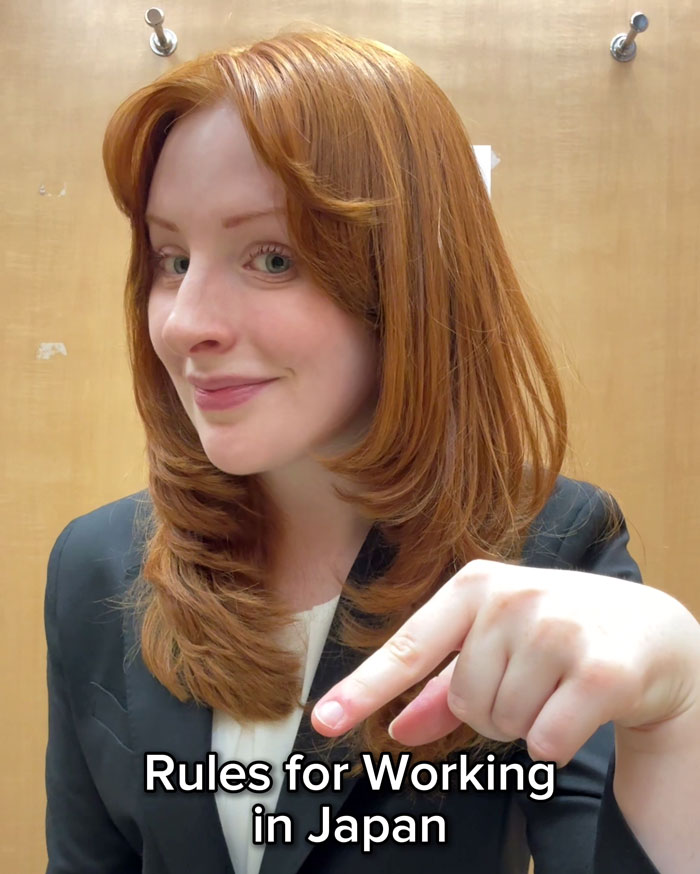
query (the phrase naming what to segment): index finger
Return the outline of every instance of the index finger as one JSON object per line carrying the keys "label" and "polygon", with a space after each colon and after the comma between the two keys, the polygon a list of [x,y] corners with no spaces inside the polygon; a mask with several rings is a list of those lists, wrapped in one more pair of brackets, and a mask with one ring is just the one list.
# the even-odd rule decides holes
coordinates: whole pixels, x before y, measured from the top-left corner
{"label": "index finger", "polygon": [[450,653],[460,649],[474,621],[478,607],[478,575],[466,574],[465,567],[449,580],[393,634],[389,640],[371,655],[354,671],[328,691],[319,701],[312,712],[312,725],[320,733],[329,737],[337,736],[347,731],[427,675]]}

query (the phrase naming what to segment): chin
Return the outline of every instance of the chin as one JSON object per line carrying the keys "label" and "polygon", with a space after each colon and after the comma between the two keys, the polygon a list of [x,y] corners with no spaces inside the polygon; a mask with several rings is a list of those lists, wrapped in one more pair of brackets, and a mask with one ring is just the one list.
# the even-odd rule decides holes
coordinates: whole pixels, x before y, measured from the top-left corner
{"label": "chin", "polygon": [[254,448],[257,442],[257,450],[234,452],[228,447],[223,448],[219,445],[215,449],[202,440],[202,447],[211,464],[218,469],[233,476],[248,476],[256,474],[261,474],[283,468],[299,460],[301,456],[297,453],[293,454],[274,452],[260,452],[260,441],[250,441]]}
{"label": "chin", "polygon": [[216,453],[208,453],[205,448],[205,453],[211,464],[216,468],[227,474],[234,476],[248,476],[261,473],[268,469],[268,465],[263,459],[247,458],[243,457],[238,459],[233,459],[230,457],[222,457]]}

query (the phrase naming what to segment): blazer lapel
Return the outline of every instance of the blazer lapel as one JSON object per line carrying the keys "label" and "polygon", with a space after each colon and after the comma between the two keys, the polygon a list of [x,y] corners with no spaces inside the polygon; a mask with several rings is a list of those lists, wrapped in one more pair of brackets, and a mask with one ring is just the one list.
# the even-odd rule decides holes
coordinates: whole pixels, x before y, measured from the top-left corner
{"label": "blazer lapel", "polygon": [[[333,817],[337,816],[340,808],[356,784],[357,779],[344,775],[341,791],[334,791],[330,788],[320,791],[310,791],[303,789],[290,793],[286,779],[282,784],[275,812],[288,814],[294,825],[294,844],[275,843],[266,845],[259,874],[293,874],[300,868],[313,846],[305,838],[310,831],[317,832],[321,805],[326,804],[331,806]],[[357,666],[362,660],[358,654],[352,653],[349,657],[347,648],[340,647],[336,642],[327,640],[310,691],[310,698],[318,698]],[[303,714],[292,752],[305,754],[305,762],[318,761],[327,761],[328,756],[319,754],[316,744],[325,740],[315,732],[307,715]],[[341,740],[332,752],[332,762],[350,761],[350,752]],[[335,626],[338,614],[337,609],[332,625]]]}
{"label": "blazer lapel", "polygon": [[[310,831],[318,832],[320,805],[330,805],[332,818],[336,817],[348,796],[356,785],[358,778],[345,775],[341,790],[334,791],[331,784],[326,790],[289,792],[286,780],[282,784],[275,812],[289,814],[294,824],[294,844],[273,843],[266,846],[259,874],[294,874],[302,865],[313,847],[305,838]],[[334,685],[354,670],[365,658],[362,654],[340,645],[335,640],[339,625],[339,613],[337,607],[309,693],[311,699],[318,699]],[[349,575],[359,583],[367,584],[382,571],[391,560],[394,552],[384,540],[378,527],[374,526],[367,535]],[[318,752],[325,740],[313,729],[309,716],[303,714],[292,751],[305,754],[305,761],[328,761],[328,756]],[[333,749],[331,762],[351,761],[351,753],[340,737]]]}

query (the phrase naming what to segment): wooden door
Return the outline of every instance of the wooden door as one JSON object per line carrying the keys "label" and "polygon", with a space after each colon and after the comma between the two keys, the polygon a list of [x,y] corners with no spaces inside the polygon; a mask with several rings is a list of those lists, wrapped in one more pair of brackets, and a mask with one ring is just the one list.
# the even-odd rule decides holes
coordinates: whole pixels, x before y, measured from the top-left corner
{"label": "wooden door", "polygon": [[328,3],[240,2],[174,0],[164,8],[166,24],[180,38],[177,53],[165,59],[150,51],[145,4],[65,2],[32,6],[17,0],[5,0],[0,41],[2,72],[3,312],[2,425],[3,627],[1,641],[4,773],[1,807],[0,868],[22,874],[42,870],[45,864],[43,767],[46,738],[45,649],[42,614],[48,552],[68,520],[146,486],[142,431],[132,398],[124,335],[121,296],[128,254],[128,227],[109,194],[100,158],[106,120],[124,97],[170,68],[202,52],[272,35],[277,29],[308,20],[386,42],[410,56],[441,85],[461,113],[474,144],[491,144],[495,154],[491,185],[493,205],[518,272],[555,347],[570,406],[572,451],[564,473],[600,484],[617,497],[629,522],[632,550],[649,584],[667,590],[700,614],[696,567],[700,526],[700,369],[698,363],[700,235],[700,6],[689,0],[643,2],[650,24],[633,63],[616,63],[608,50],[613,35],[626,30],[633,7],[626,2],[481,0]]}

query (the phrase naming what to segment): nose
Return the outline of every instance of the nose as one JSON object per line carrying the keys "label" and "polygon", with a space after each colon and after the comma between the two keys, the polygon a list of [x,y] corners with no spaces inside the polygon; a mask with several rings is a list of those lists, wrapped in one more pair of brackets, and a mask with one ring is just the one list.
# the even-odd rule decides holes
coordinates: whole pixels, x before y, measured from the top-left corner
{"label": "nose", "polygon": [[202,345],[227,347],[235,344],[241,333],[242,321],[241,301],[231,281],[230,275],[225,277],[213,270],[195,272],[191,265],[177,288],[165,292],[167,299],[165,317],[162,323],[162,341],[178,355],[187,355]]}

